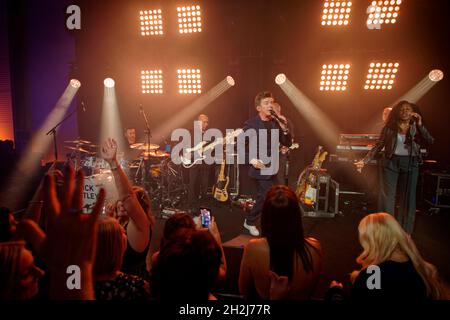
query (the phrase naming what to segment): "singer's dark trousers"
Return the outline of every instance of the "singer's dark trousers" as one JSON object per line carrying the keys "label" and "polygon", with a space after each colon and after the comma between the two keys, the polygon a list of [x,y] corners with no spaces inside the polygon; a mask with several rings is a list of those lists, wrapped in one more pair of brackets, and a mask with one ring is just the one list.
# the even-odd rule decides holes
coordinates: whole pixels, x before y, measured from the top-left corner
{"label": "singer's dark trousers", "polygon": [[[386,212],[394,216],[406,232],[410,235],[413,231],[415,218],[416,204],[416,192],[419,169],[417,157],[402,156],[393,155],[391,159],[380,159],[381,171],[379,202],[379,211]],[[396,202],[396,194],[398,196]]]}
{"label": "singer's dark trousers", "polygon": [[203,201],[206,197],[208,187],[210,168],[210,166],[202,163],[203,164],[197,164],[189,169],[189,178],[188,201],[188,205],[192,206],[199,200],[199,196]]}
{"label": "singer's dark trousers", "polygon": [[255,225],[261,213],[266,196],[268,192],[272,186],[278,184],[278,179],[276,174],[269,179],[253,179],[257,184],[257,191],[256,200],[255,204],[250,212],[246,215],[246,221],[247,225]]}

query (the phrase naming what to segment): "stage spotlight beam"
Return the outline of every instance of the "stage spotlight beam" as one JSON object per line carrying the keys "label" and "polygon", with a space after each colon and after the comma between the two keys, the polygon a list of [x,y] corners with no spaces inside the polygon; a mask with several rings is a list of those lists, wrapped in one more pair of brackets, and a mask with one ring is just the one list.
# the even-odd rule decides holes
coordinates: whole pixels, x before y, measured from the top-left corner
{"label": "stage spotlight beam", "polygon": [[[425,76],[413,87],[400,97],[393,102],[389,107],[393,107],[399,102],[405,100],[412,103],[416,103],[442,79],[444,75],[442,71],[437,69],[431,71]],[[366,127],[366,132],[374,132],[379,126],[379,115]]]}
{"label": "stage spotlight beam", "polygon": [[[53,142],[53,136],[45,134],[64,118],[70,105],[78,90],[80,82],[74,82],[72,79],[68,84],[65,90],[39,129],[34,134],[22,155],[17,165],[17,168],[8,181],[2,185],[4,186],[0,193],[0,203],[14,210],[22,203],[26,194],[26,190],[31,180],[35,178],[41,161],[49,152]],[[53,159],[56,161],[59,159]]]}
{"label": "stage spotlight beam", "polygon": [[[225,78],[215,86],[207,92],[201,95],[195,100],[190,104],[178,112],[172,117],[157,127],[153,132],[154,139],[155,143],[162,143],[165,137],[167,137],[173,130],[181,127],[185,125],[187,121],[194,118],[200,114],[203,109],[215,100],[233,86],[235,85],[235,80],[230,76],[228,76]],[[229,80],[233,79],[233,81]]]}
{"label": "stage spotlight beam", "polygon": [[340,132],[336,126],[320,108],[293,84],[285,75],[282,76],[278,75],[276,82],[289,99],[294,105],[297,110],[308,122],[318,135],[329,147],[334,146],[337,138]]}
{"label": "stage spotlight beam", "polygon": [[425,94],[441,80],[442,80],[444,75],[442,71],[437,69],[431,71],[417,84],[411,89],[394,102],[391,107],[401,100],[405,100],[413,103],[417,103]]}
{"label": "stage spotlight beam", "polygon": [[120,118],[119,106],[118,106],[114,84],[114,80],[110,78],[106,78],[104,82],[104,91],[102,107],[102,114],[100,132],[100,144],[104,142],[108,138],[112,138],[116,140],[118,144],[118,151],[121,152],[124,150],[125,144],[125,140],[124,136],[122,132],[122,126]]}

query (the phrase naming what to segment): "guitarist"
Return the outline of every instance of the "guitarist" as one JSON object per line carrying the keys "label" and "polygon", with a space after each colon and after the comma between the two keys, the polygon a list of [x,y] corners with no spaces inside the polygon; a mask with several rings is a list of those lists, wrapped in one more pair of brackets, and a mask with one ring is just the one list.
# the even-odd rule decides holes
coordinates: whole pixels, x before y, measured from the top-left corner
{"label": "guitarist", "polygon": [[[271,147],[271,135],[274,129],[278,129],[278,141],[283,145],[289,147],[292,143],[292,137],[289,131],[286,118],[280,114],[276,114],[273,108],[274,102],[274,98],[271,92],[265,91],[257,94],[255,98],[255,106],[258,114],[245,122],[244,130],[253,129],[257,131],[265,129],[269,131],[267,145],[268,150],[266,154],[270,157]],[[259,231],[256,227],[257,220],[261,212],[266,195],[268,191],[273,185],[278,184],[277,174],[269,175],[264,175],[260,172],[266,165],[259,159],[247,159],[250,164],[249,177],[257,183],[257,195],[256,202],[252,209],[246,217],[244,223],[244,227],[249,231],[252,236],[259,236]],[[261,146],[260,141],[258,141],[258,147]]]}
{"label": "guitarist", "polygon": [[[208,179],[210,174],[210,166],[206,164],[202,161],[188,169],[189,177],[188,200],[188,204],[191,209],[194,209],[194,207],[199,198],[205,199],[207,192],[208,183]],[[203,135],[208,128],[209,124],[209,117],[204,114],[200,114],[197,119],[197,120],[201,122],[201,131]]]}

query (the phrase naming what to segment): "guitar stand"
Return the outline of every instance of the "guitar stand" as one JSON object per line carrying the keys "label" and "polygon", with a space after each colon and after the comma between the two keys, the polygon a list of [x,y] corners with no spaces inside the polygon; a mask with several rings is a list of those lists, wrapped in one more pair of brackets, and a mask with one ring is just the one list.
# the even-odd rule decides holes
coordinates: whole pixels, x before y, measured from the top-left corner
{"label": "guitar stand", "polygon": [[310,169],[306,169],[304,174],[308,175],[313,174],[315,178],[314,188],[316,188],[316,201],[311,207],[300,202],[300,208],[303,216],[318,218],[332,218],[338,215],[339,199],[339,184],[334,180],[331,177],[327,172]]}

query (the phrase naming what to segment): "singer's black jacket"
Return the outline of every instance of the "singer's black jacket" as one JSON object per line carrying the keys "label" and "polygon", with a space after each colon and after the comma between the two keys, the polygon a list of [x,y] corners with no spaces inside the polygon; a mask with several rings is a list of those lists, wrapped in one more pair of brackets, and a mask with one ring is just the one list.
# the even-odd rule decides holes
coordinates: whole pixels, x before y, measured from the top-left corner
{"label": "singer's black jacket", "polygon": [[[376,145],[371,149],[363,160],[366,164],[367,163],[380,153],[384,146],[384,158],[389,159],[393,156],[396,148],[398,130],[385,126],[381,132],[380,138]],[[420,126],[416,126],[416,124],[412,124],[407,135],[407,143],[412,144],[412,156],[416,156],[420,158],[420,144],[432,144],[434,141],[434,139],[425,127],[424,125]]]}
{"label": "singer's black jacket", "polygon": [[[274,129],[278,129],[279,139],[280,144],[285,146],[290,147],[292,143],[292,137],[290,132],[284,133],[279,125],[275,120],[267,121],[262,121],[259,115],[254,116],[256,117],[251,118],[245,122],[244,128],[244,132],[249,129],[253,129],[257,132],[261,129],[267,129],[271,130]],[[255,179],[269,179],[274,175],[262,175],[260,169],[257,169],[250,164],[249,172],[249,176]],[[270,158],[271,154],[271,150],[270,137],[267,144],[267,154]],[[247,165],[251,159],[249,159],[248,149],[247,147],[246,160]],[[258,135],[258,149],[260,145],[259,136]],[[277,146],[277,150],[280,148]],[[273,174],[276,175],[277,173]]]}

